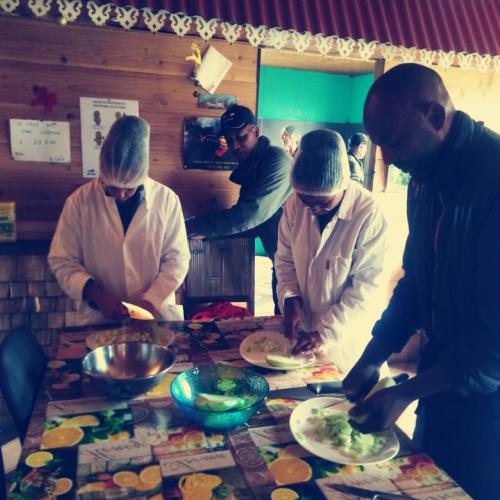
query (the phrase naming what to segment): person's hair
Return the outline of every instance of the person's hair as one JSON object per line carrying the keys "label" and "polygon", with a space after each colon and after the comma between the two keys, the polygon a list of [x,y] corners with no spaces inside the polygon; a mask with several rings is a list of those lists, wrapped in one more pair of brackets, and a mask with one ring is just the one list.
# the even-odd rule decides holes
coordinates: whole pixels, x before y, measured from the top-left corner
{"label": "person's hair", "polygon": [[367,144],[367,136],[364,134],[360,132],[351,135],[348,141],[348,153],[351,154],[355,151],[358,146],[362,144]]}
{"label": "person's hair", "polygon": [[149,168],[149,125],[144,119],[133,116],[123,116],[113,124],[102,146],[100,154],[100,172],[99,176],[104,183],[119,187],[137,187],[147,175]]}
{"label": "person's hair", "polygon": [[297,142],[299,142],[301,137],[301,135],[297,127],[296,127],[292,125],[287,125],[289,126],[284,127],[281,135],[285,134],[289,136]]}
{"label": "person's hair", "polygon": [[335,194],[347,188],[350,177],[349,164],[345,144],[340,134],[328,129],[319,129],[306,133],[301,140],[298,155],[291,173],[291,184],[295,191],[302,194],[322,196]]}

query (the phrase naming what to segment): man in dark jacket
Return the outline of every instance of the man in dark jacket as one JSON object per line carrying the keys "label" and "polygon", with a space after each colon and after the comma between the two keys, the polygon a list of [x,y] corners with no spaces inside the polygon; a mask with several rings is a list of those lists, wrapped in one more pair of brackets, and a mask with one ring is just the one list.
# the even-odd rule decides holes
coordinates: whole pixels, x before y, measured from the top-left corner
{"label": "man in dark jacket", "polygon": [[283,205],[291,192],[289,181],[290,169],[290,160],[282,149],[272,146],[268,138],[259,135],[259,129],[254,115],[250,109],[243,106],[233,105],[228,108],[221,118],[221,131],[227,140],[228,146],[238,159],[238,167],[231,173],[230,180],[241,186],[238,201],[233,207],[203,216],[189,219],[186,223],[189,238],[204,239],[241,234],[257,236],[261,238],[265,251],[273,263],[272,286],[275,313],[279,314],[278,302],[276,294],[276,278],[274,270],[274,255],[277,249],[278,227]]}
{"label": "man in dark jacket", "polygon": [[[377,80],[369,91],[364,110],[365,126],[373,142],[381,147],[385,163],[392,163],[412,176],[408,197],[409,234],[403,260],[404,276],[398,284],[388,307],[374,328],[373,337],[360,359],[343,382],[347,395],[358,402],[351,412],[353,418],[364,416],[356,426],[364,433],[389,428],[412,400],[420,399],[415,438],[436,461],[476,499],[496,498],[500,489],[500,161],[500,137],[462,112],[456,111],[439,75],[429,68],[415,64],[403,64],[394,68]],[[413,333],[420,328],[425,328],[429,341],[421,357],[417,376],[397,386],[385,389],[366,399],[361,399],[378,379],[380,365],[394,352],[401,350]]]}
{"label": "man in dark jacket", "polygon": [[350,136],[347,149],[351,179],[363,185],[364,183],[364,166],[362,161],[366,155],[367,149],[367,138],[365,134],[361,133],[355,133]]}

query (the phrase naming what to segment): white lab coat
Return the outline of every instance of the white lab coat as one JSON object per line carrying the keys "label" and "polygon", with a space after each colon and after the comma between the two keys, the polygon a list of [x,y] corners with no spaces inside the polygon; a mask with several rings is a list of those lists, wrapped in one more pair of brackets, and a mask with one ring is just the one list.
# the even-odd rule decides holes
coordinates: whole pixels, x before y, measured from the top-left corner
{"label": "white lab coat", "polygon": [[190,256],[181,206],[178,196],[167,187],[147,177],[144,183],[144,198],[137,209],[125,235],[115,199],[105,195],[102,185],[97,179],[78,188],[66,201],[53,238],[48,258],[50,267],[63,290],[77,302],[77,324],[95,324],[109,321],[99,312],[89,307],[81,298],[85,283],[91,278],[121,299],[133,303],[140,299],[149,300],[164,319],[173,320],[183,319],[182,306],[175,305],[175,291],[182,283],[187,273]]}
{"label": "white lab coat", "polygon": [[278,248],[275,257],[275,263],[278,282],[277,290],[281,306],[287,297],[300,296],[304,307],[304,331],[318,331],[324,340],[326,354],[345,373],[355,364],[369,340],[372,327],[382,308],[379,289],[383,266],[386,225],[384,216],[369,192],[352,181],[346,191],[337,213],[320,234],[318,220],[294,193],[285,205],[279,228]]}

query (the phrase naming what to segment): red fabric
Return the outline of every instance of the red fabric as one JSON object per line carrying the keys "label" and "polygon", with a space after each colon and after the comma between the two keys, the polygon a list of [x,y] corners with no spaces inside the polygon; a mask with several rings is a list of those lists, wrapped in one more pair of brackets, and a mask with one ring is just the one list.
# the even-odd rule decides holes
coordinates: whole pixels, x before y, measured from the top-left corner
{"label": "red fabric", "polygon": [[252,316],[251,312],[246,308],[234,305],[225,301],[224,303],[216,303],[206,307],[194,315],[191,319],[199,321],[208,321],[220,319],[237,318],[243,318]]}
{"label": "red fabric", "polygon": [[138,7],[149,7],[154,10],[164,9],[170,12],[183,12],[191,16],[199,15],[207,20],[214,18],[240,24],[263,25],[285,29],[293,29],[300,32],[308,31],[314,34],[336,35],[342,38],[373,40],[411,47],[450,51],[497,55],[500,51],[500,0],[129,0],[115,1],[115,4],[132,5]]}

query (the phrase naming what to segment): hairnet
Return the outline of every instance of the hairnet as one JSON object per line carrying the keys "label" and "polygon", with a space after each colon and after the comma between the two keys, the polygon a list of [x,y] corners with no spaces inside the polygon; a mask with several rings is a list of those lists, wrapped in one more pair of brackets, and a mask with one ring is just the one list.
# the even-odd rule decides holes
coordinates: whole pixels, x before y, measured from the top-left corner
{"label": "hairnet", "polygon": [[300,194],[324,196],[336,194],[346,188],[350,178],[350,174],[347,153],[343,139],[337,132],[326,129],[318,129],[305,134],[302,138],[299,149],[298,156],[293,167],[291,177],[291,184],[295,191]]}
{"label": "hairnet", "polygon": [[148,173],[149,167],[149,124],[141,118],[133,116],[124,116],[116,121],[111,128],[103,144],[100,154],[100,170],[99,177],[104,184],[120,188],[134,188],[142,184]]}

